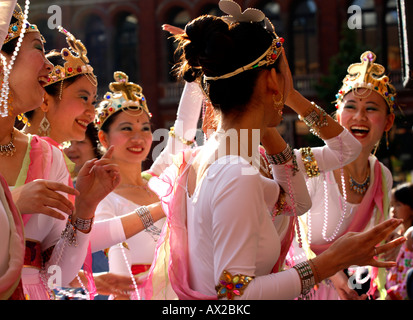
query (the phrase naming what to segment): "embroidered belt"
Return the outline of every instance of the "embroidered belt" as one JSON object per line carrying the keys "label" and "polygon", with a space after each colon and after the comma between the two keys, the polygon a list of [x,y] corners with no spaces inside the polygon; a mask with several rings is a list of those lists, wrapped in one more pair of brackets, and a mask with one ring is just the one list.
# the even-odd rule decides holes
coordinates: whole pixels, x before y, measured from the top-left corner
{"label": "embroidered belt", "polygon": [[133,275],[137,275],[137,274],[145,272],[150,269],[151,265],[149,264],[135,264],[131,266],[132,273]]}
{"label": "embroidered belt", "polygon": [[26,245],[25,252],[24,263],[23,267],[28,267],[35,268],[40,270],[43,266],[50,258],[54,248],[54,246],[51,247],[42,252],[41,249],[41,245],[39,241],[26,239]]}
{"label": "embroidered belt", "polygon": [[26,239],[26,245],[24,261],[24,267],[30,267],[35,268],[40,270],[42,267],[42,260],[41,247],[40,242]]}

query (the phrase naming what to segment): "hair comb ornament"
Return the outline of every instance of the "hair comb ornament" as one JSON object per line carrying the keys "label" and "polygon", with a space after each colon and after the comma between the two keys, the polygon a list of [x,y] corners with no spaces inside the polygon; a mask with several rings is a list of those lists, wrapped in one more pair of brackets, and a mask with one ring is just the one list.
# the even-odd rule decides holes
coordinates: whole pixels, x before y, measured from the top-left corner
{"label": "hair comb ornament", "polygon": [[128,81],[128,76],[123,72],[117,70],[114,74],[115,82],[110,83],[109,88],[112,92],[108,92],[104,95],[104,99],[101,103],[100,106],[96,112],[95,121],[94,120],[95,125],[99,130],[108,118],[115,113],[121,110],[140,110],[146,113],[151,119],[152,115],[147,106],[146,99],[142,92],[142,87],[137,84]]}
{"label": "hair comb ornament", "polygon": [[70,48],[63,48],[61,51],[62,58],[66,61],[63,66],[58,65],[54,66],[53,70],[50,72],[48,82],[45,86],[47,86],[71,77],[76,76],[81,74],[86,76],[88,80],[93,84],[91,85],[97,86],[97,79],[93,72],[93,67],[89,64],[89,60],[87,57],[87,50],[83,43],[79,40],[74,37],[70,32],[63,28],[64,27],[59,26],[58,31],[66,35],[66,40]]}
{"label": "hair comb ornament", "polygon": [[241,11],[241,7],[235,2],[231,0],[220,0],[219,7],[223,11],[229,15],[221,18],[229,24],[237,22],[264,23],[264,28],[274,34],[274,38],[269,48],[256,60],[232,72],[219,76],[212,77],[204,76],[204,80],[212,80],[212,81],[229,78],[237,75],[245,71],[273,64],[281,54],[284,41],[284,38],[278,36],[275,32],[274,26],[272,24],[262,11],[254,8],[249,8],[242,12]]}
{"label": "hair comb ornament", "polygon": [[[361,62],[352,64],[348,67],[347,71],[348,73],[344,79],[343,84],[336,97],[337,108],[339,103],[342,102],[343,98],[348,92],[352,91],[356,97],[363,99],[366,98],[374,91],[381,95],[384,99],[389,107],[391,113],[393,113],[394,109],[396,94],[396,90],[392,84],[391,85],[389,79],[385,74],[385,69],[382,65],[375,63],[376,55],[370,51],[365,51],[360,58]],[[360,88],[371,89],[360,93],[359,90]]]}
{"label": "hair comb ornament", "polygon": [[[25,33],[34,32],[39,32],[38,28],[35,24],[30,24],[25,17],[23,12],[22,9],[19,4],[16,4],[16,6],[13,12],[13,16],[17,21],[12,24],[9,25],[8,32],[5,39],[3,44],[5,44],[9,42],[14,39],[19,37],[22,30],[24,26],[25,32]],[[42,41],[45,42],[44,38],[42,36]]]}

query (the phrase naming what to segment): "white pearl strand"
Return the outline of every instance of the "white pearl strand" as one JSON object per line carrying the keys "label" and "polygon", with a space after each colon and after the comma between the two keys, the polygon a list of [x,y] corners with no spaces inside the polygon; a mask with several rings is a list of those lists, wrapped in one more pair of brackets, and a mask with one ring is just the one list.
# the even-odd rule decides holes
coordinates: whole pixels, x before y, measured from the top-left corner
{"label": "white pearl strand", "polygon": [[[30,0],[25,0],[24,18],[22,28],[20,33],[19,38],[12,56],[10,61],[8,65],[4,56],[2,54],[1,56],[3,67],[3,71],[4,75],[0,98],[0,113],[2,117],[6,117],[9,115],[8,108],[8,98],[10,89],[9,84],[9,76],[20,49],[25,33],[28,22],[27,20],[29,11]],[[1,110],[2,105],[3,109]]]}
{"label": "white pearl strand", "polygon": [[[338,137],[340,144],[340,172],[341,176],[342,196],[342,201],[340,201],[340,208],[341,212],[340,219],[335,229],[330,237],[326,236],[328,221],[328,191],[326,178],[325,173],[323,173],[324,177],[323,181],[324,193],[324,218],[322,230],[322,235],[323,239],[327,242],[332,242],[337,236],[345,217],[346,213],[347,196],[346,191],[344,175],[343,162],[343,149],[342,151],[343,146],[342,142],[341,137]],[[307,216],[308,234],[308,243],[311,244],[312,235],[311,226],[311,212],[309,211]]]}

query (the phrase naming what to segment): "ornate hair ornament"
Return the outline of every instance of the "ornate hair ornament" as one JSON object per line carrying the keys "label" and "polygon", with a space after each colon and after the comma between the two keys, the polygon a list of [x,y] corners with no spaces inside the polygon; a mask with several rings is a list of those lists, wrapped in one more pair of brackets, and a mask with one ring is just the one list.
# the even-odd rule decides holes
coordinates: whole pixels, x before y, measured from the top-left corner
{"label": "ornate hair ornament", "polygon": [[[348,74],[343,81],[343,85],[336,96],[337,107],[347,93],[352,91],[357,98],[366,98],[374,91],[380,94],[384,99],[389,107],[391,113],[394,112],[395,99],[396,95],[396,90],[393,85],[390,84],[389,79],[385,74],[385,69],[382,65],[375,63],[376,55],[370,51],[366,51],[360,56],[361,63],[355,63],[350,65],[347,70]],[[370,89],[361,93],[357,90],[361,88]]]}
{"label": "ornate hair ornament", "polygon": [[108,92],[104,95],[104,99],[101,103],[100,106],[96,112],[96,115],[94,123],[99,130],[108,118],[115,113],[121,110],[141,110],[142,112],[137,115],[140,115],[144,111],[151,119],[152,115],[147,106],[146,99],[142,92],[142,87],[137,84],[128,81],[128,76],[123,72],[117,70],[114,74],[115,82],[110,83],[109,88],[112,92]]}
{"label": "ornate hair ornament", "polygon": [[66,40],[70,48],[63,48],[61,51],[62,58],[66,61],[63,66],[58,65],[54,66],[53,70],[50,72],[48,82],[45,86],[47,86],[71,77],[79,75],[85,75],[92,85],[97,86],[97,79],[93,72],[93,67],[89,63],[87,56],[87,50],[81,41],[75,38],[70,32],[63,28],[64,27],[59,26],[58,29],[60,32],[66,35]]}
{"label": "ornate hair ornament", "polygon": [[[5,39],[3,44],[5,44],[9,42],[14,39],[19,37],[22,30],[24,26],[25,32],[24,30],[25,33],[34,32],[39,32],[38,28],[35,24],[30,24],[25,18],[23,11],[19,4],[16,4],[16,6],[13,13],[13,16],[17,21],[9,25],[8,32]],[[45,42],[44,38],[42,37],[43,42]]]}
{"label": "ornate hair ornament", "polygon": [[270,46],[261,56],[254,61],[232,72],[219,76],[214,77],[204,76],[204,80],[216,80],[229,78],[239,74],[245,71],[273,64],[278,58],[282,52],[283,42],[284,44],[284,38],[278,36],[275,32],[274,26],[272,24],[262,11],[254,8],[249,8],[242,12],[241,11],[241,7],[235,2],[231,0],[220,0],[219,7],[221,10],[230,15],[221,18],[229,24],[237,22],[252,22],[263,23],[265,29],[274,34],[275,37]]}

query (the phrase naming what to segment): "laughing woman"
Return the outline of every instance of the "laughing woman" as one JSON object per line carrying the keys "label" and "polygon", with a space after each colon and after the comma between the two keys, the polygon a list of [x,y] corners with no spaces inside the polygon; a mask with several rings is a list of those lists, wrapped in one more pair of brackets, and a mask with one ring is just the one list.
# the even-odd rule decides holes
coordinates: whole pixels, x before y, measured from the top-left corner
{"label": "laughing woman", "polygon": [[[307,255],[295,245],[294,256],[296,263],[300,261],[300,256],[305,259],[322,253],[341,236],[349,232],[368,230],[389,217],[389,198],[392,186],[392,173],[373,155],[383,135],[387,136],[393,124],[395,116],[394,112],[396,92],[394,87],[389,82],[389,78],[384,74],[385,70],[383,66],[375,63],[376,55],[368,50],[361,55],[361,62],[350,65],[342,86],[337,95],[337,120],[344,127],[362,144],[362,151],[355,160],[339,169],[324,172],[320,170],[308,176],[309,193],[313,200],[313,206],[307,214],[301,221],[307,231]],[[368,276],[373,278],[370,287],[361,292],[360,296],[348,286],[348,275],[342,270],[326,281],[313,293],[312,298],[317,299],[366,299],[367,295],[380,294],[382,298],[386,295],[384,286],[385,280],[384,269],[373,269]],[[368,272],[358,267],[353,277],[355,279]],[[310,148],[307,152],[311,159],[312,152]],[[317,161],[312,161],[313,167],[317,167]],[[310,127],[313,123],[307,122]],[[363,282],[362,278],[359,283]]]}
{"label": "laughing woman", "polygon": [[[42,37],[36,26],[26,23],[28,8],[27,1],[24,14],[18,4],[13,12],[6,38],[0,51],[5,59],[2,70],[3,89],[8,81],[10,90],[6,90],[7,107],[6,116],[0,118],[0,125],[3,139],[11,141],[1,148],[0,171],[12,192],[13,199],[22,216],[24,227],[25,245],[24,267],[21,272],[22,284],[25,296],[31,299],[45,299],[52,298],[49,282],[51,268],[62,276],[55,279],[60,283],[68,283],[74,276],[84,261],[91,223],[94,213],[94,208],[104,195],[119,182],[115,167],[107,164],[107,160],[101,161],[100,165],[95,161],[89,162],[80,175],[81,176],[77,191],[67,185],[68,173],[61,152],[35,136],[25,134],[14,128],[16,116],[29,110],[40,106],[44,95],[44,85],[47,81],[48,74],[52,69],[52,65],[45,56]],[[74,204],[57,191],[78,196]],[[13,70],[7,80],[5,64],[13,65]],[[70,214],[66,224],[66,217],[63,213]],[[20,34],[25,34],[22,42]],[[65,223],[68,228],[62,233],[65,228]],[[60,213],[54,209],[60,209]]]}

